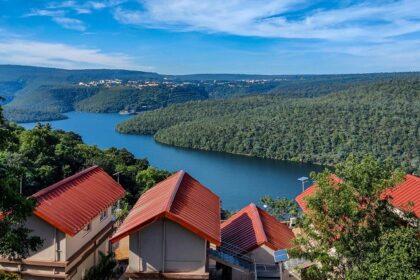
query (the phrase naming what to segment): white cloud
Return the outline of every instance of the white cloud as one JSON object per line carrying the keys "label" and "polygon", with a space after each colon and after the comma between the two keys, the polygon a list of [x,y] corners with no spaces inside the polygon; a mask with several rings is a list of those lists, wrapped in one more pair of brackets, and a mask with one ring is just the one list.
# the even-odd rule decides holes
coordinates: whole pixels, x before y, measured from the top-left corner
{"label": "white cloud", "polygon": [[55,17],[62,16],[66,15],[65,14],[64,11],[58,10],[37,9],[36,9],[34,9],[30,12],[22,16],[24,17],[41,16]]}
{"label": "white cloud", "polygon": [[81,14],[87,14],[92,12],[92,10],[100,10],[106,8],[115,6],[120,4],[124,2],[125,1],[119,0],[97,1],[82,1],[80,4],[78,1],[68,0],[70,1],[54,2],[50,2],[46,7],[46,9],[50,10],[59,9],[67,9],[74,10],[76,13]]}
{"label": "white cloud", "polygon": [[[77,15],[84,14],[89,14],[96,10],[100,10],[117,6],[126,1],[127,0],[118,0],[96,1],[82,1],[82,2],[71,0],[66,0],[68,1],[50,2],[46,5],[44,9],[33,9],[28,13],[22,16],[25,17],[42,16],[49,17],[55,22],[63,27],[63,28],[80,31],[84,32],[87,28],[85,23],[82,20],[75,18]],[[72,17],[68,16],[70,13]]]}
{"label": "white cloud", "polygon": [[64,28],[79,31],[84,31],[86,30],[86,26],[84,22],[78,19],[72,18],[66,16],[66,12],[62,10],[57,10],[39,9],[35,9],[30,12],[22,16],[25,17],[42,16],[49,17],[55,22],[60,25]]}
{"label": "white cloud", "polygon": [[299,19],[290,19],[283,15],[289,12],[296,12],[312,2],[308,0],[262,0],[258,1],[252,0],[217,0],[209,1],[181,0],[177,1],[169,0],[140,0],[142,8],[137,10],[129,10],[118,7],[114,10],[114,18],[122,23],[157,28],[163,28],[178,31],[186,31],[190,30],[225,33],[243,36],[251,36],[281,38],[294,38],[340,40],[359,39],[380,40],[387,37],[400,35],[420,30],[420,0],[406,0],[390,2],[365,2],[356,5],[330,10],[315,10]]}
{"label": "white cloud", "polygon": [[0,63],[5,64],[16,64],[31,65],[55,67],[71,69],[96,68],[102,68],[150,70],[150,67],[140,66],[135,63],[133,58],[127,55],[119,53],[105,53],[98,49],[79,47],[58,43],[51,43],[26,40],[0,40]]}
{"label": "white cloud", "polygon": [[63,27],[67,29],[75,30],[80,31],[85,31],[86,29],[84,22],[80,21],[81,20],[65,17],[52,17],[53,21],[57,23]]}

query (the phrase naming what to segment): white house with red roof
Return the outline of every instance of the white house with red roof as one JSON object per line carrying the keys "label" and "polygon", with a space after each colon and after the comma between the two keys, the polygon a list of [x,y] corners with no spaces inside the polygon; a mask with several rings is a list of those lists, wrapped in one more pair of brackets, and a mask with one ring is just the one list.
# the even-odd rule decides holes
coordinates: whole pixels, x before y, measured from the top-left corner
{"label": "white house with red roof", "polygon": [[[230,271],[231,275],[230,279],[250,279],[250,272],[257,274],[258,278],[270,277],[279,277],[279,267],[274,260],[274,252],[281,249],[287,249],[291,247],[291,241],[294,237],[294,234],[287,224],[281,222],[264,210],[254,204],[250,204],[233,215],[227,220],[221,224],[221,231],[222,243],[219,250],[224,251],[240,259],[247,259],[255,265],[256,271],[249,271],[233,266]],[[230,263],[225,263],[224,270]],[[229,278],[229,275],[224,276]]]}
{"label": "white house with red roof", "polygon": [[211,244],[220,245],[221,238],[220,229],[220,198],[184,171],[179,171],[146,192],[141,196],[110,241],[115,242],[129,236],[129,264],[125,276],[131,279],[175,279],[179,278],[186,279],[209,279],[207,249]]}
{"label": "white house with red roof", "polygon": [[113,231],[113,221],[111,215],[111,211],[114,204],[125,195],[125,190],[102,169],[97,166],[93,166],[54,184],[32,195],[38,201],[32,216],[27,219],[26,227],[33,230],[32,234],[44,240],[41,248],[35,252],[31,252],[26,259],[16,261],[0,258],[0,270],[19,273],[23,279],[82,279],[85,271],[97,262],[99,250],[107,254],[109,247],[109,239]]}

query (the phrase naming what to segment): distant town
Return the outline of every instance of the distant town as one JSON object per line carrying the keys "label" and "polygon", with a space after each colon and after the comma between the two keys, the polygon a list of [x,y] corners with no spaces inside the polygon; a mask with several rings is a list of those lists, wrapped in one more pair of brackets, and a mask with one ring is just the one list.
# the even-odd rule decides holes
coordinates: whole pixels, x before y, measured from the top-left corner
{"label": "distant town", "polygon": [[133,88],[141,89],[145,87],[150,87],[165,86],[171,88],[175,88],[181,86],[194,85],[198,86],[211,85],[218,85],[236,87],[240,86],[241,83],[245,86],[248,84],[263,85],[269,83],[283,81],[288,79],[248,79],[233,81],[226,81],[216,80],[210,81],[206,80],[190,81],[184,81],[170,80],[164,77],[162,81],[156,80],[130,80],[124,81],[120,79],[106,79],[94,80],[87,82],[80,81],[78,84],[79,86],[88,87],[104,87],[109,88],[119,86],[125,86]]}

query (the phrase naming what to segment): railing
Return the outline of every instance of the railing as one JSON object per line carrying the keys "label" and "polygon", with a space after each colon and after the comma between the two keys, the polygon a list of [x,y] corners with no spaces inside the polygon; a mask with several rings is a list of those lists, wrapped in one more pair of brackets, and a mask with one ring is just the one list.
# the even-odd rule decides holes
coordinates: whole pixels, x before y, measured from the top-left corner
{"label": "railing", "polygon": [[245,251],[244,249],[229,243],[224,242],[223,244],[216,249],[208,249],[209,254],[226,262],[246,269],[250,271],[255,271],[255,264],[254,260],[250,257],[246,255],[244,255]]}
{"label": "railing", "polygon": [[274,272],[279,272],[279,265],[275,264],[265,264],[259,263],[261,264],[256,264],[257,273],[258,272],[270,272],[270,273]]}
{"label": "railing", "polygon": [[247,270],[253,271],[254,267],[253,263],[241,257],[237,256],[233,256],[227,253],[217,250],[209,248],[208,251],[209,254],[219,259],[235,266],[241,267]]}
{"label": "railing", "polygon": [[221,246],[218,247],[218,251],[220,251],[229,254],[233,256],[239,257],[245,260],[253,263],[254,261],[252,258],[243,254],[247,251],[242,248],[232,244],[224,242]]}

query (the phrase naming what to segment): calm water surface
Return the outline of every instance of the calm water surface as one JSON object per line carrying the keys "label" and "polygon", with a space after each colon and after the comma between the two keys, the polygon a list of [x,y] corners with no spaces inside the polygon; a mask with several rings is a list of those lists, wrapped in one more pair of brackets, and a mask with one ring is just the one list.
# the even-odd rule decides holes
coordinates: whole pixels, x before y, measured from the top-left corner
{"label": "calm water surface", "polygon": [[[50,122],[53,127],[80,134],[85,142],[103,148],[115,147],[127,149],[139,158],[147,158],[153,166],[172,171],[176,171],[182,169],[186,171],[221,197],[225,209],[238,209],[251,202],[258,203],[260,197],[267,194],[277,197],[295,198],[301,191],[301,184],[296,178],[303,176],[308,176],[311,171],[321,171],[323,167],[315,165],[293,163],[234,155],[177,148],[160,144],[154,141],[152,136],[125,135],[115,132],[115,125],[120,122],[130,117],[116,114],[105,114],[74,112],[66,113],[69,119]],[[32,128],[36,123],[21,124],[26,128]]]}

